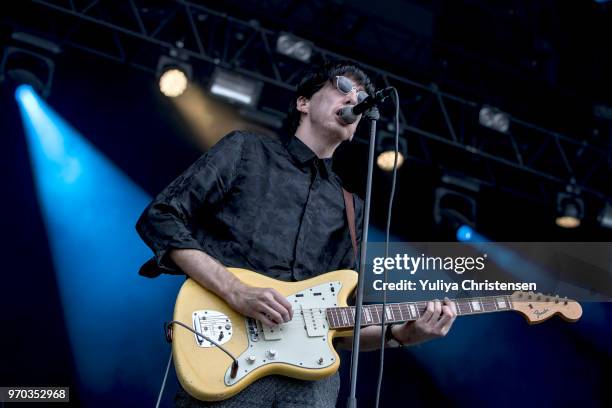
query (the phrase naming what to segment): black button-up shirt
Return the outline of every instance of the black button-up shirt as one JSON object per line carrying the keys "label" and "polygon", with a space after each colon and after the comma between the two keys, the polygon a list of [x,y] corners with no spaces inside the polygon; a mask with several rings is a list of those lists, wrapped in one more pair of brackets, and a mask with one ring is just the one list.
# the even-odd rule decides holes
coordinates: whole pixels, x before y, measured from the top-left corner
{"label": "black button-up shirt", "polygon": [[[340,179],[332,170],[332,159],[319,159],[312,150],[295,136],[284,140],[236,130],[227,135],[160,193],[146,209],[138,221],[137,230],[144,241],[154,251],[157,264],[166,273],[180,273],[166,254],[168,250],[183,248],[200,249],[227,266],[245,268],[285,281],[301,280],[336,269],[355,269],[356,265],[349,231]],[[361,236],[363,201],[354,196],[358,243]]]}

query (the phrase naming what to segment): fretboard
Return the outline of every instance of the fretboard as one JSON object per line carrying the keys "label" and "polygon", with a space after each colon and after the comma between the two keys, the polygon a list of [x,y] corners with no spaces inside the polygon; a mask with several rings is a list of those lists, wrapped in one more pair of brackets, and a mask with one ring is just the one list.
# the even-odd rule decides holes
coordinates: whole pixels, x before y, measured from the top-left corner
{"label": "fretboard", "polygon": [[[512,310],[512,304],[508,295],[460,299],[450,300],[455,303],[458,315],[467,315]],[[425,312],[428,303],[424,301],[422,302],[390,303],[386,304],[386,312],[385,323],[395,323],[416,320]],[[336,329],[351,328],[355,326],[355,307],[334,307],[326,309],[327,319],[331,329]],[[376,305],[364,305],[362,311],[361,326],[365,326],[381,324],[383,317],[383,311],[381,303]]]}

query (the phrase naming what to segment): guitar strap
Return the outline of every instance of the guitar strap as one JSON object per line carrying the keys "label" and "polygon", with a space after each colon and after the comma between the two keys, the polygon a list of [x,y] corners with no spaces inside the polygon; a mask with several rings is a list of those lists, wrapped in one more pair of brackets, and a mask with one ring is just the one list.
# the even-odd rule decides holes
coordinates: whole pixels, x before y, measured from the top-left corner
{"label": "guitar strap", "polygon": [[357,263],[357,258],[358,252],[357,247],[356,232],[355,213],[353,197],[352,193],[343,188],[342,187],[344,199],[347,218],[353,249],[355,260]]}

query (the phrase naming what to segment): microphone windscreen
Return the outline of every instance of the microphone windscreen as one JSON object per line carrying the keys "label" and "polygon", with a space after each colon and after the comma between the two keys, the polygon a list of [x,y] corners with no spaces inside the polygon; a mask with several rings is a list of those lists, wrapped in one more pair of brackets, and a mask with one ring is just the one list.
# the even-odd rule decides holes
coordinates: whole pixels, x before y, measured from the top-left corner
{"label": "microphone windscreen", "polygon": [[351,106],[346,106],[340,109],[339,115],[340,119],[346,124],[351,124],[357,121],[358,117],[358,115],[353,114],[353,107]]}

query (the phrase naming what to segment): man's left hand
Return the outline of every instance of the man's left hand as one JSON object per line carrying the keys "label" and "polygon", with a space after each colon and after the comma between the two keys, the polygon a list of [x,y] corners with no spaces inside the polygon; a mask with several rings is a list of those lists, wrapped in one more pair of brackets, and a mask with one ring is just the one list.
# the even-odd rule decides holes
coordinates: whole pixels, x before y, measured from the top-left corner
{"label": "man's left hand", "polygon": [[457,314],[456,305],[446,297],[442,302],[437,300],[428,302],[426,310],[417,321],[410,321],[400,325],[397,325],[391,328],[393,334],[395,338],[405,345],[413,345],[433,339],[446,336],[456,318]]}

